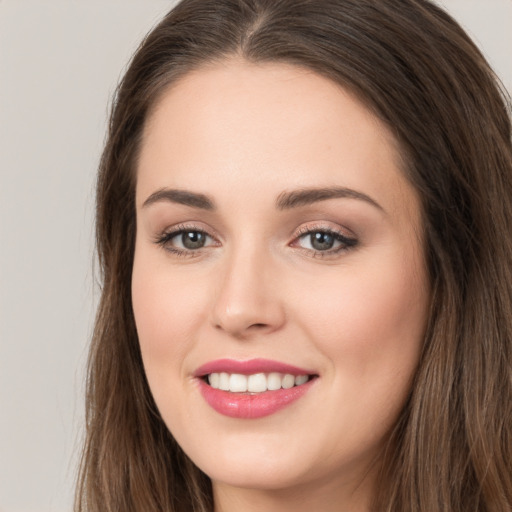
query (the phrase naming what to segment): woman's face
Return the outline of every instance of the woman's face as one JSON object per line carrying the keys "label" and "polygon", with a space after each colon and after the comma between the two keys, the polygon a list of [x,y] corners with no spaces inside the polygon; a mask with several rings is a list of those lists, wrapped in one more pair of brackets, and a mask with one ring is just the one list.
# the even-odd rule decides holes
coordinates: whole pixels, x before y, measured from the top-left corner
{"label": "woman's face", "polygon": [[168,89],[149,118],[143,137],[136,187],[137,233],[132,286],[134,312],[147,379],[164,421],[185,452],[213,481],[215,490],[239,487],[265,490],[354,485],[374,462],[407,397],[422,345],[430,293],[422,250],[422,232],[418,197],[402,174],[397,146],[389,131],[357,99],[330,81],[302,68],[276,64],[255,65],[233,60],[194,71]]}

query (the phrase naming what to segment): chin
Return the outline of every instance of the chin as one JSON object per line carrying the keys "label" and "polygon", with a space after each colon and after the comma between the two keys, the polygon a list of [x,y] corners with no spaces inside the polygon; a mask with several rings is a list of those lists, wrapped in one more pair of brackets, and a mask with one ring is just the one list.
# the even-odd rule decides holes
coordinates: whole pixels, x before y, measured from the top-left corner
{"label": "chin", "polygon": [[277,491],[289,489],[306,483],[308,479],[300,470],[296,469],[284,460],[264,464],[247,461],[227,462],[223,464],[214,463],[201,469],[208,475],[213,482],[233,487],[257,490]]}
{"label": "chin", "polygon": [[[188,456],[212,481],[235,487],[265,490],[278,490],[296,486],[311,477],[314,464],[307,464],[307,459],[300,456],[301,452],[294,446],[284,447],[282,436],[253,436],[232,434],[231,436],[222,436],[216,440],[211,439],[201,447],[201,443],[189,444],[185,442],[183,446]],[[216,446],[212,451],[213,442]]]}

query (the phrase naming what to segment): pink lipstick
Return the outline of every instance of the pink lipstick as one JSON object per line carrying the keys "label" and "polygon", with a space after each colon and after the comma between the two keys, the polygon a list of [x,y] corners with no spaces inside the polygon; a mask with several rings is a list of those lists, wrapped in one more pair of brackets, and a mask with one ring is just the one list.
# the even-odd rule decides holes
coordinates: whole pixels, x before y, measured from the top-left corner
{"label": "pink lipstick", "polygon": [[314,371],[266,359],[254,359],[246,361],[239,361],[228,359],[220,359],[206,364],[197,369],[194,375],[198,380],[200,390],[203,397],[212,408],[221,414],[234,418],[253,419],[271,415],[302,397],[311,387],[318,376]]}

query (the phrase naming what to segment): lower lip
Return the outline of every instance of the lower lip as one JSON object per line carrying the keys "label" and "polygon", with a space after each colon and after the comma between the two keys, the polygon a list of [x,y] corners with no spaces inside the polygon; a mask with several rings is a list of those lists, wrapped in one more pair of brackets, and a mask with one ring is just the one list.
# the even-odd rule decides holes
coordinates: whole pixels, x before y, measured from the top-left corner
{"label": "lower lip", "polygon": [[206,401],[214,410],[223,415],[234,418],[245,419],[254,419],[272,415],[301,398],[310,389],[312,384],[317,379],[311,379],[307,383],[287,389],[274,390],[255,394],[245,393],[234,393],[213,388],[200,378],[199,384],[202,395]]}

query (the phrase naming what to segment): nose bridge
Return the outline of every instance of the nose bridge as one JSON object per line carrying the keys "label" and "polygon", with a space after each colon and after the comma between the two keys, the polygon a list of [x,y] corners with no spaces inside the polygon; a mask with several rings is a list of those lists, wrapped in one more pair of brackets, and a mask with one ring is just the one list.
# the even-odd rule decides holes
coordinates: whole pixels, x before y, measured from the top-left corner
{"label": "nose bridge", "polygon": [[230,248],[229,253],[223,263],[224,267],[219,276],[218,292],[214,306],[213,319],[215,327],[238,337],[243,337],[255,332],[270,332],[279,328],[284,320],[284,312],[279,297],[275,279],[275,268],[270,251],[250,240],[242,241]]}

